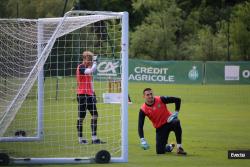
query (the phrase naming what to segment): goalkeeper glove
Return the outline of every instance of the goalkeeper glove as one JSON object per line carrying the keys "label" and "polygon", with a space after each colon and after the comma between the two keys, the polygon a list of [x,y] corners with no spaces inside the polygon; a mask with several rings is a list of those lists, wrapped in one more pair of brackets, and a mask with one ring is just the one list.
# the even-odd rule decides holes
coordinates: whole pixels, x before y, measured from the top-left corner
{"label": "goalkeeper glove", "polygon": [[93,56],[93,61],[96,62],[97,60],[97,56]]}
{"label": "goalkeeper glove", "polygon": [[176,112],[172,113],[172,115],[170,115],[167,121],[168,123],[173,122],[171,121],[178,118],[178,111],[174,111]]}
{"label": "goalkeeper glove", "polygon": [[149,146],[147,142],[144,138],[139,139],[141,140],[141,148],[145,150],[148,150],[149,148]]}

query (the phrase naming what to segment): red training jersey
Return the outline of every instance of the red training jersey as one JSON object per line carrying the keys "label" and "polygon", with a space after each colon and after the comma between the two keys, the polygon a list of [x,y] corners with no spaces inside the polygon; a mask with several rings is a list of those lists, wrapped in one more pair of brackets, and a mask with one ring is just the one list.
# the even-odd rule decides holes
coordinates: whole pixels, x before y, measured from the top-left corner
{"label": "red training jersey", "polygon": [[172,114],[168,109],[165,103],[163,103],[160,97],[161,96],[155,96],[154,99],[154,104],[153,104],[150,106],[146,104],[147,103],[142,104],[141,109],[144,113],[151,121],[154,127],[157,128],[161,127],[161,126],[167,122],[168,117]]}
{"label": "red training jersey", "polygon": [[78,65],[76,72],[77,86],[77,94],[83,94],[90,95],[94,95],[93,85],[92,80],[92,75],[90,74],[81,74],[80,71],[80,66],[85,66],[83,65],[85,64],[82,64]]}

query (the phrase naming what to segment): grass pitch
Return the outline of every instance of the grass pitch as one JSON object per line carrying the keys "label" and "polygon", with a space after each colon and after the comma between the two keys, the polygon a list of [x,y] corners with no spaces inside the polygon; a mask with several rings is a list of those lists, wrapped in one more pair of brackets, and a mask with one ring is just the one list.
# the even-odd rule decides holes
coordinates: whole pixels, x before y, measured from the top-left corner
{"label": "grass pitch", "polygon": [[[113,163],[101,165],[99,164],[80,164],[82,165],[97,167],[101,166],[126,167],[150,167],[155,166],[159,167],[168,166],[182,167],[193,166],[205,167],[212,166],[224,166],[228,167],[233,166],[249,166],[250,160],[229,160],[227,157],[227,150],[249,150],[250,148],[250,92],[250,85],[174,85],[160,84],[138,83],[129,82],[129,94],[133,103],[129,105],[128,117],[129,159],[129,163]],[[183,132],[183,146],[188,155],[184,157],[176,155],[176,148],[172,153],[168,153],[164,155],[156,155],[155,150],[155,130],[148,119],[145,120],[144,131],[145,137],[150,145],[150,149],[145,151],[140,148],[139,139],[137,131],[138,112],[140,107],[143,102],[142,91],[145,87],[151,87],[156,95],[177,96],[181,98],[182,102],[179,117],[181,121]],[[172,132],[168,141],[175,142],[175,138]],[[174,104],[169,105],[170,110],[174,110]],[[79,165],[62,165],[65,166],[81,166]],[[53,166],[63,166],[61,165],[50,165]]]}
{"label": "grass pitch", "polygon": [[[250,160],[229,160],[227,157],[227,150],[250,150],[250,108],[250,89],[249,85],[169,85],[147,84],[143,84],[130,84],[129,89],[135,102],[129,108],[129,163],[122,166],[139,166],[143,167],[156,166],[178,166],[182,167],[191,166],[249,166]],[[176,150],[169,154],[163,155],[155,155],[155,132],[149,120],[145,121],[145,126],[144,130],[145,136],[151,146],[150,150],[145,151],[139,148],[139,141],[137,133],[137,127],[138,109],[143,101],[142,96],[142,90],[146,87],[152,87],[155,95],[178,96],[182,98],[182,103],[179,117],[181,121],[183,132],[183,147],[189,154],[185,157],[176,156]],[[175,138],[173,132],[170,135],[170,141],[175,142]],[[174,105],[170,105],[170,109],[174,109]]]}

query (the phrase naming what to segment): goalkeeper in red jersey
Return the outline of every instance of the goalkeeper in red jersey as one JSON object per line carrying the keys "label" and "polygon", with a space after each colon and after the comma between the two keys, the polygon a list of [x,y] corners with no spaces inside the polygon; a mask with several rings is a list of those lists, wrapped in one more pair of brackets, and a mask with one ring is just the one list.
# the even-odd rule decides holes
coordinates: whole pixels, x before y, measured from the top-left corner
{"label": "goalkeeper in red jersey", "polygon": [[[143,132],[144,121],[146,116],[149,118],[153,125],[156,129],[156,153],[159,154],[163,154],[167,152],[171,152],[175,146],[175,144],[168,144],[168,138],[171,131],[174,131],[176,137],[177,147],[177,154],[180,155],[185,155],[187,154],[184,150],[182,146],[182,130],[181,126],[180,121],[178,118],[178,114],[180,109],[181,101],[181,99],[176,97],[158,96],[153,96],[153,92],[151,88],[148,88],[144,89],[143,94],[145,101],[142,105],[139,112],[138,129],[138,131],[141,143],[141,147],[145,150],[149,149],[149,145],[144,137],[144,130]],[[175,103],[175,112],[171,113],[167,108],[167,104],[171,104],[169,103]]]}
{"label": "goalkeeper in red jersey", "polygon": [[83,57],[83,62],[79,65],[78,66],[76,71],[77,87],[77,91],[78,111],[77,130],[80,144],[88,144],[88,143],[87,139],[83,136],[82,132],[83,126],[83,121],[86,116],[86,110],[90,110],[89,111],[92,117],[91,120],[92,143],[93,144],[102,144],[106,143],[97,138],[97,122],[98,114],[96,104],[96,100],[93,83],[92,79],[92,75],[95,71],[97,66],[96,60],[97,58],[92,52],[88,51],[84,51],[82,55]]}

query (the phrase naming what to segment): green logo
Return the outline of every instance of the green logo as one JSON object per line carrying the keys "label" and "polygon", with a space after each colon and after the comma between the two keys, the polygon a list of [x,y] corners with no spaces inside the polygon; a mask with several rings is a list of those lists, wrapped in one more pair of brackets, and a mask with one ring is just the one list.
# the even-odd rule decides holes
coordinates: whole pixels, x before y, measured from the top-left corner
{"label": "green logo", "polygon": [[188,78],[191,80],[197,80],[199,78],[199,74],[196,66],[193,66],[191,70],[190,70],[188,74]]}

